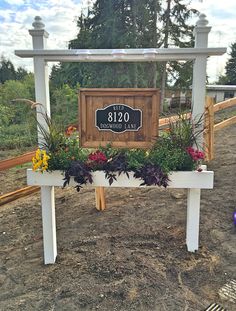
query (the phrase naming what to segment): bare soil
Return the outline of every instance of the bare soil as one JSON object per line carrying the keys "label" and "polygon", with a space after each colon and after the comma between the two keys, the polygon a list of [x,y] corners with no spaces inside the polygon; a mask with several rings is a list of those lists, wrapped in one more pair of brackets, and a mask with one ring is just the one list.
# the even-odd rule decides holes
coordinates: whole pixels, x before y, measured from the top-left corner
{"label": "bare soil", "polygon": [[[186,205],[186,191],[171,189],[106,189],[107,208],[104,212],[98,212],[95,208],[94,189],[84,189],[79,194],[72,188],[64,189],[56,189],[56,202],[58,255],[56,264],[45,266],[43,262],[41,211],[39,194],[35,194],[0,207],[0,311],[7,311],[47,311],[51,310],[60,311],[64,310],[141,311],[193,311],[204,310],[210,303],[217,302],[230,311],[236,310],[236,305],[227,300],[222,300],[218,293],[219,289],[228,281],[236,278],[236,251],[235,242],[236,230],[232,221],[232,214],[236,207],[236,127],[232,126],[216,133],[216,157],[207,167],[215,171],[214,189],[202,191],[200,233],[200,247],[197,253],[187,253],[185,241]],[[1,193],[9,192],[20,187],[25,183],[24,170],[18,168],[0,173]]]}

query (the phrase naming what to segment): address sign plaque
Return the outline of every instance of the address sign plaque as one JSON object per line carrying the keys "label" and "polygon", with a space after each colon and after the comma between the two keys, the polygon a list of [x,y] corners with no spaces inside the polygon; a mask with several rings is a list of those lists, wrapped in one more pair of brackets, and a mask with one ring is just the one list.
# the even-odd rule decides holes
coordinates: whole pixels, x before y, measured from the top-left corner
{"label": "address sign plaque", "polygon": [[114,147],[137,148],[150,148],[158,136],[159,97],[159,91],[156,89],[80,89],[79,110],[79,122],[80,144],[82,147],[95,148],[101,146],[105,146],[110,142]]}
{"label": "address sign plaque", "polygon": [[128,131],[137,131],[141,128],[142,124],[142,111],[139,109],[134,109],[130,106],[123,104],[118,103],[112,104],[104,108],[95,110],[95,119],[96,127],[101,131],[106,131],[108,130],[115,133],[120,133]]}

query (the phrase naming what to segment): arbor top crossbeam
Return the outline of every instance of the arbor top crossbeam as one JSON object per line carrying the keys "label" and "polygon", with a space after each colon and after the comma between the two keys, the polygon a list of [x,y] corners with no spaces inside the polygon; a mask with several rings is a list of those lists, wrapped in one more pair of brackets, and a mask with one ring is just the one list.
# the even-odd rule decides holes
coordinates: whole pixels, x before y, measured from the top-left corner
{"label": "arbor top crossbeam", "polygon": [[23,58],[42,57],[46,61],[57,61],[96,62],[141,62],[158,61],[181,60],[193,60],[200,56],[215,56],[224,54],[226,52],[226,48],[198,48],[163,48],[159,49],[155,48],[143,49],[84,49],[58,50],[45,49],[23,50],[16,50],[15,53],[18,56]]}

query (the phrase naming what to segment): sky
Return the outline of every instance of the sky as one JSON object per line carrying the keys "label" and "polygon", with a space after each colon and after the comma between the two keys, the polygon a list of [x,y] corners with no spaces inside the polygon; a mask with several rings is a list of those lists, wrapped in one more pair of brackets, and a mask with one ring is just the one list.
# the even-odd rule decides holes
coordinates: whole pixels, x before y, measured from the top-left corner
{"label": "sky", "polygon": [[[27,30],[33,29],[32,24],[35,16],[41,16],[49,36],[47,43],[48,49],[66,49],[70,40],[75,38],[78,31],[76,25],[76,21],[82,10],[86,10],[88,3],[92,3],[94,0],[0,0],[0,56],[2,55],[11,61],[16,67],[21,66],[30,71],[33,71],[33,63],[32,59],[22,59],[14,55],[14,50],[23,49],[32,49],[32,39]],[[206,15],[212,29],[209,35],[209,47],[227,47],[227,53],[230,53],[230,45],[236,41],[236,29],[235,25],[236,17],[236,1],[232,0],[225,1],[219,0],[192,0],[190,5]],[[213,83],[219,75],[223,74],[225,65],[229,55],[226,54],[222,56],[212,57],[208,60],[207,71],[209,78],[209,82]],[[192,21],[195,25],[196,19]]]}

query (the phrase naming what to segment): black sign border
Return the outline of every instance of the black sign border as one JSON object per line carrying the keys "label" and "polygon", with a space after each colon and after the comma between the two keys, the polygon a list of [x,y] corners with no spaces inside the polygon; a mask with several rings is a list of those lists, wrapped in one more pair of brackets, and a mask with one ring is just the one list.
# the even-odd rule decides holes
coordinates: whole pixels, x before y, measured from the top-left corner
{"label": "black sign border", "polygon": [[[138,109],[134,109],[134,108],[129,106],[125,104],[119,103],[113,103],[115,104],[111,104],[105,107],[100,109],[96,109],[95,112],[95,124],[96,128],[100,131],[110,131],[116,134],[121,134],[125,132],[137,132],[143,125],[142,110]],[[114,131],[111,129],[102,129],[97,126],[97,111],[100,110],[105,110],[110,107],[114,106],[115,105],[121,105],[129,108],[134,111],[140,111],[140,126],[136,129],[135,130],[129,129],[125,129],[124,131],[118,132]]]}

